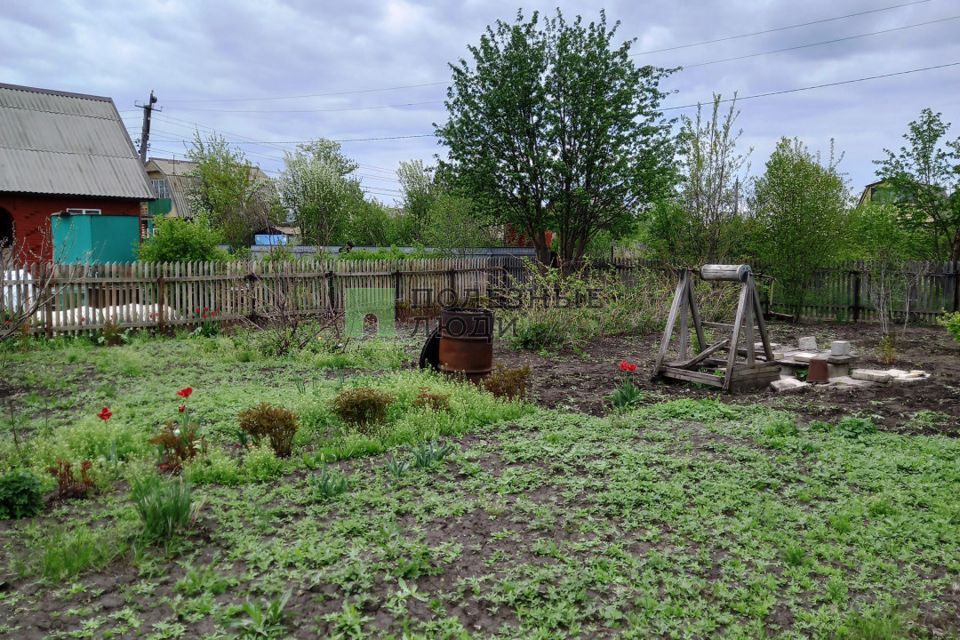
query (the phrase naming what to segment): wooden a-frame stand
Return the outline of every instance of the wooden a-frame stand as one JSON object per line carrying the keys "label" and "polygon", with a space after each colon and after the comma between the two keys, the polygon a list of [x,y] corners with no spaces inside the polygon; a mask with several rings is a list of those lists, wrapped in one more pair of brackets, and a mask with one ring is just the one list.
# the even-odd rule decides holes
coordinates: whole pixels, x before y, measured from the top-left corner
{"label": "wooden a-frame stand", "polygon": [[[725,392],[764,387],[779,377],[779,366],[774,360],[753,275],[748,265],[704,265],[699,272],[703,280],[741,282],[741,289],[734,324],[715,323],[702,321],[694,292],[692,272],[688,269],[681,270],[680,279],[668,316],[654,371],[654,377],[672,378],[721,388]],[[730,336],[707,346],[704,334],[704,327],[731,330]],[[674,327],[679,318],[679,355],[677,360],[666,362]],[[697,337],[697,353],[691,356],[690,326],[691,320]],[[758,360],[755,345],[755,329],[763,346],[762,360]],[[725,359],[717,359],[716,354],[727,351]],[[740,347],[741,337],[745,340],[745,350]]]}

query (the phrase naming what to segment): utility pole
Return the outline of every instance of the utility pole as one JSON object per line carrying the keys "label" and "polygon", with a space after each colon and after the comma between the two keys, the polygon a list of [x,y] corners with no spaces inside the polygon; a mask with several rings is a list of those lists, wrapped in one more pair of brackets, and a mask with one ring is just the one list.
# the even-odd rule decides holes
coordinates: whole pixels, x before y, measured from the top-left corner
{"label": "utility pole", "polygon": [[158,101],[152,89],[150,95],[147,105],[135,105],[143,110],[143,119],[139,150],[140,161],[146,165],[152,114],[153,110],[161,111],[163,110],[154,106]]}

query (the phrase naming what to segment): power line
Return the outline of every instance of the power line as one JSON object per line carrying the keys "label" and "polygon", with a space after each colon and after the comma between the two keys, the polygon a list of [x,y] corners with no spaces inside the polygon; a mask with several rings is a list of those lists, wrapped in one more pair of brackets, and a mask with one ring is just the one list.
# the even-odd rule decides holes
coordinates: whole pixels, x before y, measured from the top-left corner
{"label": "power line", "polygon": [[[740,101],[799,92],[817,89],[852,84],[872,80],[905,75],[920,72],[960,66],[960,62],[953,62],[944,64],[902,71],[876,75],[841,81],[820,84],[796,88],[766,92],[752,95],[720,100],[722,102]],[[663,111],[676,110],[697,107],[702,103],[664,107],[659,110]]]}
{"label": "power line", "polygon": [[[445,80],[381,87],[282,96],[178,99],[165,100],[165,104],[187,104],[241,102],[263,102],[363,94],[446,85],[450,82]],[[928,3],[933,0],[916,0],[909,2],[800,23],[781,26],[758,31],[738,34],[667,47],[636,52],[633,56],[671,51],[789,30],[856,17],[894,10],[900,8]]]}
{"label": "power line", "polygon": [[817,42],[799,45],[767,51],[719,59],[686,65],[682,65],[683,69],[705,66],[726,62],[741,60],[761,56],[820,46],[872,36],[910,29],[960,19],[960,14],[915,24],[889,28],[883,30],[848,36]]}
{"label": "power line", "polygon": [[933,0],[916,0],[916,1],[863,11],[830,18],[826,18],[807,22],[771,28],[764,30],[740,34],[667,47],[663,48],[646,50],[634,53],[633,56],[665,52],[705,45],[782,31],[831,22],[854,17],[892,10],[904,7],[928,3]]}
{"label": "power line", "polygon": [[[831,87],[911,74],[921,72],[960,66],[960,61],[943,64],[863,77],[840,81],[767,92],[745,96],[738,96],[736,100],[741,101]],[[333,142],[357,142],[403,140],[417,138],[436,137],[435,133],[423,133],[408,135],[337,139]],[[239,144],[258,144],[267,145],[290,144],[300,144],[312,142],[312,140],[264,141],[245,140],[241,141],[234,141],[228,140],[228,142]],[[663,107],[659,111],[669,111],[696,107],[703,102]],[[728,102],[734,99],[725,99],[721,102]]]}
{"label": "power line", "polygon": [[203,112],[207,111],[225,113],[311,113],[334,112],[373,110],[410,107],[442,103],[442,100],[427,101],[382,105],[350,107],[310,109],[230,109],[208,108],[180,108],[179,111],[194,112]]}
{"label": "power line", "polygon": [[[682,65],[681,69],[687,69],[781,53],[843,42],[952,21],[960,19],[960,15],[954,15],[914,24],[895,27],[869,32],[771,50],[717,59]],[[206,112],[261,114],[294,113],[316,113],[345,112],[402,108],[438,104],[443,104],[444,100],[432,100],[415,102],[380,105],[328,108],[306,109],[230,109],[208,108],[185,108],[180,111],[195,112]],[[932,0],[922,0],[928,2]]]}

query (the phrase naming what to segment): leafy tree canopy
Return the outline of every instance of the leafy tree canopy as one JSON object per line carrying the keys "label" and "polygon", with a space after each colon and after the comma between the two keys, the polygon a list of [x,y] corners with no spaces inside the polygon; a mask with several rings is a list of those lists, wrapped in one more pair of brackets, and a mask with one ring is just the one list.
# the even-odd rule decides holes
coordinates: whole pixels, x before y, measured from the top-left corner
{"label": "leafy tree canopy", "polygon": [[441,142],[448,148],[448,169],[460,191],[471,198],[478,213],[514,226],[533,239],[540,261],[550,260],[543,231],[550,229],[560,234],[559,254],[568,264],[581,258],[592,237],[605,230],[617,236],[632,228],[641,210],[667,190],[673,181],[672,154],[668,122],[663,122],[659,108],[664,95],[658,84],[670,72],[649,66],[637,67],[629,55],[631,43],[614,44],[619,23],[608,26],[605,14],[587,25],[579,16],[569,24],[559,10],[551,20],[534,13],[526,20],[520,11],[512,24],[500,21],[489,27],[477,45],[468,47],[471,59],[451,64],[452,82],[447,94],[448,121],[435,129]]}

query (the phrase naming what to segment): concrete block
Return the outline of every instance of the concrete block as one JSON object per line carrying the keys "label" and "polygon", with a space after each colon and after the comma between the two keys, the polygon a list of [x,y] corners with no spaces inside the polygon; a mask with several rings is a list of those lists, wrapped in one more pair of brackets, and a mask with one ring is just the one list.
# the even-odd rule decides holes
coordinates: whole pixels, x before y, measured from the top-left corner
{"label": "concrete block", "polygon": [[831,348],[830,352],[832,356],[845,356],[850,355],[851,351],[851,347],[849,342],[847,341],[838,340],[831,343]]}
{"label": "concrete block", "polygon": [[799,348],[803,351],[817,351],[818,349],[816,338],[812,336],[800,337],[798,343]]}
{"label": "concrete block", "polygon": [[891,376],[889,372],[881,370],[861,369],[855,369],[851,371],[850,377],[857,380],[863,380],[873,382],[888,382],[891,380]]}
{"label": "concrete block", "polygon": [[831,380],[835,378],[844,377],[848,377],[850,374],[850,368],[849,364],[833,364],[828,361],[828,375]]}
{"label": "concrete block", "polygon": [[799,389],[810,386],[809,384],[796,378],[788,377],[781,377],[781,378],[770,383],[770,386],[776,391],[781,392]]}
{"label": "concrete block", "polygon": [[818,353],[809,351],[800,351],[792,353],[791,356],[795,361],[803,363],[809,363],[811,359],[812,359],[818,355]]}

